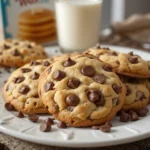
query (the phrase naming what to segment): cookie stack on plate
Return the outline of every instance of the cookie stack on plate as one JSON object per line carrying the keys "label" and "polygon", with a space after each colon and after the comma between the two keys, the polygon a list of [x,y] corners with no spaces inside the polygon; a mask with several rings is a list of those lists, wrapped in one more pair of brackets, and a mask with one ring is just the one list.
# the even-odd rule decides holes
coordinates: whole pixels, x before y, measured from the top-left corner
{"label": "cookie stack on plate", "polygon": [[22,40],[28,40],[33,41],[39,43],[44,43],[49,42],[56,39],[56,24],[54,12],[51,10],[43,8],[35,8],[23,12],[19,15],[18,22],[18,38]]}

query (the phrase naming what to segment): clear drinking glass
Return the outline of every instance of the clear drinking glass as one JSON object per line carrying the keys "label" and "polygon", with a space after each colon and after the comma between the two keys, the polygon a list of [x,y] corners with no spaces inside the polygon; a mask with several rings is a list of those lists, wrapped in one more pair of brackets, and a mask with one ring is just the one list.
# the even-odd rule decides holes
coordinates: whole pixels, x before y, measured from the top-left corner
{"label": "clear drinking glass", "polygon": [[57,0],[55,3],[56,15],[57,27],[58,39],[59,45],[61,49],[62,50],[66,52],[79,51],[85,50],[90,47],[95,46],[99,39],[100,28],[101,12],[102,4],[102,0]]}

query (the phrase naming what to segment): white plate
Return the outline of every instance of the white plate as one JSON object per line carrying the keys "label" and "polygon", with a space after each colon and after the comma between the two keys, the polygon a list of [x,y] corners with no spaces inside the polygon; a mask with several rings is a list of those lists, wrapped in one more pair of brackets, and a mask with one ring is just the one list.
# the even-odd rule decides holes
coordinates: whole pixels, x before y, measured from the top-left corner
{"label": "white plate", "polygon": [[[42,144],[55,146],[70,147],[97,147],[114,145],[132,142],[135,141],[150,137],[150,113],[145,117],[140,119],[139,121],[133,122],[123,123],[119,122],[119,118],[115,117],[112,122],[113,124],[112,131],[109,133],[104,133],[99,130],[93,130],[90,128],[76,128],[58,129],[56,125],[52,126],[52,131],[47,133],[44,133],[39,130],[40,123],[46,118],[49,116],[40,116],[40,121],[39,119],[38,123],[34,123],[30,122],[27,118],[20,119],[16,117],[15,116],[15,112],[9,112],[4,109],[3,104],[4,103],[2,98],[1,97],[0,104],[0,131],[7,134],[23,140]],[[147,60],[150,58],[150,53],[144,52],[139,50],[126,48],[123,47],[109,46],[116,50],[122,52],[128,52],[133,51]],[[0,86],[2,90],[3,82],[7,78],[9,74],[4,72],[3,76],[1,73],[0,82]],[[50,47],[52,48],[47,48],[47,51],[49,55],[54,55],[56,54],[55,50],[59,48],[57,47]],[[57,52],[58,55],[61,52]]]}

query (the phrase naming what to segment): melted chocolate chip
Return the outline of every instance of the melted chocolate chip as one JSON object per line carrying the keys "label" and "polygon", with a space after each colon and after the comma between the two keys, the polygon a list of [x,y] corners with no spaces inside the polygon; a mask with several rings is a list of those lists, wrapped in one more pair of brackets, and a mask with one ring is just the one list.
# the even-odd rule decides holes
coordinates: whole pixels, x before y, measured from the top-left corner
{"label": "melted chocolate chip", "polygon": [[47,67],[48,66],[51,64],[47,61],[46,61],[42,64]]}
{"label": "melted chocolate chip", "polygon": [[139,118],[136,112],[132,110],[130,110],[129,113],[131,117],[131,121],[135,121],[139,120]]}
{"label": "melted chocolate chip", "polygon": [[13,56],[20,56],[20,53],[16,48],[12,53]]}
{"label": "melted chocolate chip", "polygon": [[15,110],[14,106],[10,103],[5,103],[5,108],[9,111],[14,111]]}
{"label": "melted chocolate chip", "polygon": [[44,122],[49,125],[53,125],[54,123],[53,119],[49,118],[47,118]]}
{"label": "melted chocolate chip", "polygon": [[112,87],[117,94],[118,94],[122,91],[122,87],[117,85],[118,84],[113,84]]}
{"label": "melted chocolate chip", "polygon": [[40,74],[36,72],[34,72],[34,74],[30,77],[32,80],[36,80],[39,79]]}
{"label": "melted chocolate chip", "polygon": [[72,89],[73,89],[77,88],[80,84],[80,81],[78,79],[72,78],[74,79],[69,79],[68,83],[68,87]]}
{"label": "melted chocolate chip", "polygon": [[129,57],[128,60],[133,64],[137,64],[138,62],[138,57]]}
{"label": "melted chocolate chip", "polygon": [[120,120],[122,122],[128,122],[130,118],[130,115],[127,113],[123,111],[121,111]]}
{"label": "melted chocolate chip", "polygon": [[47,92],[50,90],[53,90],[54,88],[54,83],[53,82],[49,82],[47,83],[46,83],[44,87],[46,93]]}
{"label": "melted chocolate chip", "polygon": [[30,65],[33,66],[40,65],[41,63],[34,60],[32,61],[31,61]]}
{"label": "melted chocolate chip", "polygon": [[76,64],[75,60],[74,62],[69,56],[68,58],[63,64],[63,66],[67,67],[72,66]]}
{"label": "melted chocolate chip", "polygon": [[30,88],[26,85],[23,86],[19,89],[19,93],[24,94],[24,95],[28,93],[30,90]]}
{"label": "melted chocolate chip", "polygon": [[103,74],[96,74],[96,76],[95,74],[93,78],[95,82],[97,82],[101,84],[105,83],[106,79],[106,76]]}
{"label": "melted chocolate chip", "polygon": [[102,69],[108,72],[112,72],[112,67],[108,65],[105,65],[101,68],[104,68]]}
{"label": "melted chocolate chip", "polygon": [[24,118],[24,114],[20,111],[16,114],[16,117],[20,118]]}
{"label": "melted chocolate chip", "polygon": [[136,101],[145,99],[146,98],[143,92],[139,91],[137,91],[136,94]]}
{"label": "melted chocolate chip", "polygon": [[126,87],[126,96],[129,96],[131,94],[131,90],[127,85]]}
{"label": "melted chocolate chip", "polygon": [[11,47],[7,45],[5,43],[2,48],[3,50],[7,50]]}
{"label": "melted chocolate chip", "polygon": [[55,70],[55,74],[54,72],[53,78],[58,81],[62,80],[66,75],[63,71],[57,70],[56,72]]}
{"label": "melted chocolate chip", "polygon": [[66,104],[69,106],[76,106],[79,102],[79,97],[77,95],[73,94],[69,94],[66,98]]}
{"label": "melted chocolate chip", "polygon": [[28,117],[29,120],[33,122],[37,122],[39,118],[40,117],[35,114],[29,114]]}
{"label": "melted chocolate chip", "polygon": [[56,127],[61,128],[67,128],[67,125],[63,122],[62,121],[56,125],[58,126]]}
{"label": "melted chocolate chip", "polygon": [[31,72],[32,70],[28,68],[21,68],[22,72],[25,73]]}
{"label": "melted chocolate chip", "polygon": [[81,69],[81,73],[86,76],[92,77],[95,73],[95,69],[94,71],[93,67],[90,66],[86,66]]}
{"label": "melted chocolate chip", "polygon": [[111,127],[108,125],[102,125],[101,127],[100,125],[100,130],[103,132],[110,132],[111,131]]}
{"label": "melted chocolate chip", "polygon": [[48,124],[44,122],[40,125],[40,131],[45,132],[49,132],[51,129],[51,125]]}
{"label": "melted chocolate chip", "polygon": [[13,82],[17,84],[22,82],[26,79],[24,77],[15,77],[13,81],[15,81]]}

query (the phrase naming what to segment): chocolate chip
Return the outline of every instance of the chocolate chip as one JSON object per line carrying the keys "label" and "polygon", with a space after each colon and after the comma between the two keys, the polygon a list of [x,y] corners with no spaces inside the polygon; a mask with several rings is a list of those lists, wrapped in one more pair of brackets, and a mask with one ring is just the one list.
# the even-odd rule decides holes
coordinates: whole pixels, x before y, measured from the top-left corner
{"label": "chocolate chip", "polygon": [[66,75],[63,71],[57,70],[56,72],[55,70],[55,74],[54,72],[53,78],[58,81],[62,80]]}
{"label": "chocolate chip", "polygon": [[53,82],[49,82],[47,83],[46,83],[44,87],[46,93],[47,92],[50,90],[53,90],[54,88],[54,83]]}
{"label": "chocolate chip", "polygon": [[51,125],[48,124],[44,122],[40,125],[40,131],[45,132],[49,132],[51,129]]}
{"label": "chocolate chip", "polygon": [[39,79],[40,74],[36,72],[34,72],[34,74],[30,77],[32,80],[36,80]]}
{"label": "chocolate chip", "polygon": [[29,44],[28,46],[27,44],[27,48],[31,48],[33,47]]}
{"label": "chocolate chip", "polygon": [[94,103],[98,106],[104,106],[105,102],[104,96],[101,94],[101,96],[99,100]]}
{"label": "chocolate chip", "polygon": [[111,131],[111,127],[108,125],[102,125],[101,127],[100,125],[100,130],[103,132],[110,132]]}
{"label": "chocolate chip", "polygon": [[13,56],[20,56],[20,53],[16,48],[12,53]]}
{"label": "chocolate chip", "polygon": [[6,104],[5,102],[5,108],[9,111],[14,111],[15,109],[13,105],[11,103],[7,102]]}
{"label": "chocolate chip", "polygon": [[121,93],[122,89],[122,87],[117,85],[118,84],[113,84],[112,87],[117,94]]}
{"label": "chocolate chip", "polygon": [[112,51],[112,52],[109,53],[110,56],[118,56],[117,52]]}
{"label": "chocolate chip", "polygon": [[123,111],[121,111],[120,120],[122,122],[128,122],[130,118],[129,114]]}
{"label": "chocolate chip", "polygon": [[40,117],[35,114],[29,114],[28,117],[29,120],[33,122],[37,122],[37,121],[39,118]]}
{"label": "chocolate chip", "polygon": [[128,53],[128,55],[133,56],[134,56],[134,55],[133,51],[132,51]]}
{"label": "chocolate chip", "polygon": [[100,44],[98,44],[94,47],[97,49],[101,49],[101,48]]}
{"label": "chocolate chip", "polygon": [[139,117],[143,117],[147,115],[147,113],[148,113],[146,109],[142,108],[137,112],[137,113]]}
{"label": "chocolate chip", "polygon": [[72,78],[74,79],[69,79],[68,83],[68,87],[72,89],[73,89],[77,88],[80,84],[80,81],[78,79]]}
{"label": "chocolate chip", "polygon": [[54,123],[53,119],[49,118],[47,118],[44,122],[49,125],[53,125]]}
{"label": "chocolate chip", "polygon": [[24,114],[20,111],[16,114],[16,117],[20,118],[24,118]]}
{"label": "chocolate chip", "polygon": [[36,98],[39,98],[39,95],[35,95],[32,97]]}
{"label": "chocolate chip", "polygon": [[13,82],[17,84],[22,82],[26,79],[24,77],[15,77],[13,81],[15,81]]}
{"label": "chocolate chip", "polygon": [[67,67],[72,66],[76,64],[75,60],[74,62],[69,56],[68,58],[63,64],[63,66]]}
{"label": "chocolate chip", "polygon": [[88,99],[92,102],[95,102],[101,99],[101,95],[100,91],[96,90],[89,90],[86,92],[87,94]]}
{"label": "chocolate chip", "polygon": [[106,47],[104,47],[101,49],[110,50],[110,48]]}
{"label": "chocolate chip", "polygon": [[113,98],[112,101],[113,106],[115,106],[119,104],[119,98]]}
{"label": "chocolate chip", "polygon": [[61,128],[67,128],[67,125],[63,122],[62,121],[56,125],[58,126],[56,127]]}
{"label": "chocolate chip", "polygon": [[139,91],[137,91],[136,94],[136,101],[145,99],[146,98],[143,92]]}
{"label": "chocolate chip", "polygon": [[102,69],[103,67],[103,71],[104,70],[108,72],[112,72],[112,67],[109,65],[103,65]]}
{"label": "chocolate chip", "polygon": [[135,112],[131,110],[130,109],[129,113],[131,117],[131,121],[135,121],[139,120],[139,118],[136,112]]}
{"label": "chocolate chip", "polygon": [[126,87],[126,96],[129,96],[131,94],[131,90],[127,85]]}
{"label": "chocolate chip", "polygon": [[137,64],[138,62],[138,57],[129,57],[128,60],[133,64]]}
{"label": "chocolate chip", "polygon": [[2,48],[4,50],[6,50],[10,48],[10,46],[9,46],[5,44],[4,44]]}
{"label": "chocolate chip", "polygon": [[101,84],[105,83],[106,79],[106,76],[103,74],[96,74],[96,76],[95,74],[93,78],[95,82],[97,82]]}
{"label": "chocolate chip", "polygon": [[42,64],[47,67],[48,66],[51,64],[47,61],[46,61]]}
{"label": "chocolate chip", "polygon": [[110,123],[109,121],[104,124],[109,126],[112,127],[111,121]]}
{"label": "chocolate chip", "polygon": [[148,114],[149,110],[147,107],[143,107],[143,108]]}
{"label": "chocolate chip", "polygon": [[120,63],[117,59],[116,62],[116,64],[120,65]]}
{"label": "chocolate chip", "polygon": [[74,110],[74,106],[68,106],[67,109],[68,111],[72,112]]}
{"label": "chocolate chip", "polygon": [[34,60],[32,61],[31,61],[30,65],[33,66],[40,65],[41,63]]}
{"label": "chocolate chip", "polygon": [[66,104],[69,106],[76,106],[79,102],[79,97],[77,95],[73,94],[69,94],[66,98]]}
{"label": "chocolate chip", "polygon": [[95,69],[94,71],[93,67],[90,66],[86,66],[81,69],[81,73],[86,76],[92,77],[95,73]]}
{"label": "chocolate chip", "polygon": [[33,71],[31,69],[27,68],[21,68],[22,72],[23,73],[27,73]]}
{"label": "chocolate chip", "polygon": [[20,93],[25,95],[26,94],[30,91],[30,89],[27,85],[23,85],[25,86],[22,86],[19,90]]}
{"label": "chocolate chip", "polygon": [[97,130],[101,129],[100,128],[100,126],[92,126],[92,129]]}

